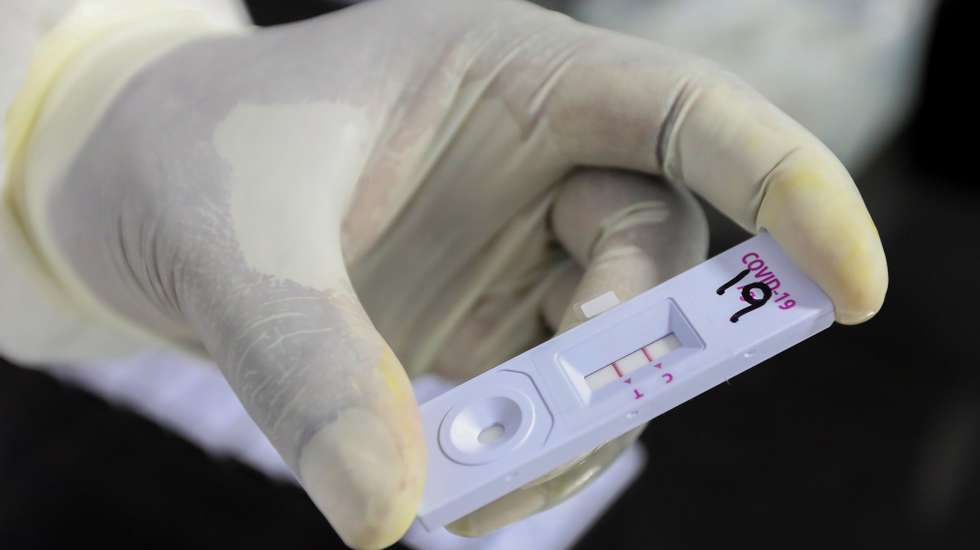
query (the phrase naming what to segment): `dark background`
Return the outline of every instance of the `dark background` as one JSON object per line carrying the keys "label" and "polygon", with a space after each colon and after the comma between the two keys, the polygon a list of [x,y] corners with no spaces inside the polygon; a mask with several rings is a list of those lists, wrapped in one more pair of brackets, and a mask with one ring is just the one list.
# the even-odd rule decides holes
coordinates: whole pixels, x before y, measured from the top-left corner
{"label": "dark background", "polygon": [[[642,437],[653,459],[641,478],[580,544],[579,548],[797,546],[976,548],[980,529],[980,380],[975,316],[980,310],[976,277],[980,267],[976,223],[980,202],[974,169],[977,122],[968,45],[972,22],[964,2],[947,2],[940,10],[931,45],[920,104],[910,122],[869,168],[855,177],[878,224],[889,260],[891,284],[885,307],[876,320],[858,327],[835,327],[656,420]],[[0,362],[0,550],[85,546],[159,548],[340,548],[336,535],[299,488],[271,481],[240,463],[215,460],[183,440],[136,415],[40,373]],[[298,19],[331,9],[330,2],[253,0],[250,5],[257,23],[269,24]],[[713,253],[745,238],[713,214]]]}

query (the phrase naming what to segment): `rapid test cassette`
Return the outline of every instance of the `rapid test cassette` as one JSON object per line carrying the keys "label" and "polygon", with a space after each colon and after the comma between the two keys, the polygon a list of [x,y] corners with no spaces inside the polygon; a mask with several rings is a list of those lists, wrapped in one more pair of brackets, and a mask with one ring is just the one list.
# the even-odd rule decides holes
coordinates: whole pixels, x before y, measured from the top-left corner
{"label": "rapid test cassette", "polygon": [[435,530],[478,509],[673,408],[832,325],[833,304],[818,286],[797,269],[772,237],[763,233],[677,276],[496,367],[420,406],[428,452],[428,476],[418,518],[426,529]]}

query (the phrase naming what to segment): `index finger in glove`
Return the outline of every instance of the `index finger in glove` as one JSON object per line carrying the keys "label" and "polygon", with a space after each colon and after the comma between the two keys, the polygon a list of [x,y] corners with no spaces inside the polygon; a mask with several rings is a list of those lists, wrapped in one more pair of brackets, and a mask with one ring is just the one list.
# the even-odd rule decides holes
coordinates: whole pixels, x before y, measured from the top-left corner
{"label": "index finger in glove", "polygon": [[587,47],[580,47],[552,86],[546,108],[549,126],[566,153],[576,164],[629,168],[659,175],[692,189],[739,224],[752,231],[768,230],[800,267],[825,290],[834,303],[838,322],[851,324],[865,321],[880,310],[888,284],[887,265],[877,230],[850,175],[837,158],[818,139],[738,79],[704,61],[641,40],[581,27]]}

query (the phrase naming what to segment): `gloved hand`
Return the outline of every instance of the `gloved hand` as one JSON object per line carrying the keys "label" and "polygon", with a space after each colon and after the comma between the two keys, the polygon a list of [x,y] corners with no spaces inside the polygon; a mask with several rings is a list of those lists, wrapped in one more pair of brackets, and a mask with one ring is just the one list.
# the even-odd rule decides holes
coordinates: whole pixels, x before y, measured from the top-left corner
{"label": "gloved hand", "polygon": [[[126,25],[81,51],[59,77],[14,164],[15,199],[23,225],[54,275],[94,320],[133,327],[188,346],[198,341],[216,361],[230,385],[337,531],[353,547],[380,547],[394,542],[412,522],[424,483],[424,443],[408,376],[429,369],[469,377],[580,321],[574,306],[612,289],[623,301],[704,259],[707,227],[689,188],[751,231],[766,229],[831,297],[841,323],[863,322],[880,308],[887,284],[886,263],[876,230],[849,175],[833,155],[810,134],[732,76],[703,61],[642,41],[585,26],[520,1],[392,1],[373,2],[301,24],[242,35],[178,32],[180,24]],[[484,532],[557,503],[591,480],[636,436],[635,432],[458,522],[453,528],[468,535]]]}

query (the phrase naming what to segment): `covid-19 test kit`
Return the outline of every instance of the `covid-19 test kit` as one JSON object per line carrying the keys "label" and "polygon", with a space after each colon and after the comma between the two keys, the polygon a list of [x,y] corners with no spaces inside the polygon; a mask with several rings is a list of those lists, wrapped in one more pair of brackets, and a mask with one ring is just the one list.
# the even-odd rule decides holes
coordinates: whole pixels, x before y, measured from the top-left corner
{"label": "covid-19 test kit", "polygon": [[589,320],[420,406],[428,453],[428,476],[418,519],[428,530],[437,529],[478,509],[673,408],[830,326],[835,318],[832,303],[819,287],[798,269],[769,234],[761,234],[621,304],[610,294],[581,306]]}

